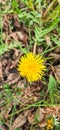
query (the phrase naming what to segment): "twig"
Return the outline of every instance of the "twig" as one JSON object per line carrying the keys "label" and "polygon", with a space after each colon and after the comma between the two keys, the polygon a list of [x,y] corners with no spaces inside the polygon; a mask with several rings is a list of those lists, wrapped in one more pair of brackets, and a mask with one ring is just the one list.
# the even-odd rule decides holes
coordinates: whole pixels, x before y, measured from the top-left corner
{"label": "twig", "polygon": [[33,54],[36,54],[36,44],[35,42],[33,49]]}

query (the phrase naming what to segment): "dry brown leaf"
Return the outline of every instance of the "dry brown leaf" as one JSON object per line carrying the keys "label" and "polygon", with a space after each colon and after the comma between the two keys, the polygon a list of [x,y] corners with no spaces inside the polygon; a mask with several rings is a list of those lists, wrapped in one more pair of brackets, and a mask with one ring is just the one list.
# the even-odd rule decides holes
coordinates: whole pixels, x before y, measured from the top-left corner
{"label": "dry brown leaf", "polygon": [[44,116],[43,112],[43,108],[39,109],[39,107],[36,112],[36,113],[38,116],[38,120],[41,121],[43,120]]}
{"label": "dry brown leaf", "polygon": [[56,65],[55,67],[54,65],[56,75],[57,75],[59,81],[60,79],[60,65]]}
{"label": "dry brown leaf", "polygon": [[54,53],[60,53],[60,47],[57,47],[54,51]]}
{"label": "dry brown leaf", "polygon": [[11,104],[7,104],[5,107],[6,109],[4,115],[3,115],[5,120],[8,120],[10,111],[12,110],[12,104],[14,103],[9,103]]}
{"label": "dry brown leaf", "polygon": [[39,99],[40,101],[40,97],[38,91],[39,93],[40,87],[38,86],[34,87],[36,86],[29,86],[29,84],[27,88],[25,88],[25,91],[24,89],[23,93],[20,98],[20,100],[22,103],[20,107],[25,106],[25,104],[31,104],[38,101]]}
{"label": "dry brown leaf", "polygon": [[21,113],[15,120],[12,125],[10,130],[14,130],[15,128],[23,126],[26,122],[27,120],[25,115],[24,117]]}
{"label": "dry brown leaf", "polygon": [[21,32],[17,32],[17,34],[19,38],[23,43],[27,43],[28,37],[26,33]]}
{"label": "dry brown leaf", "polygon": [[34,120],[34,115],[30,112],[32,111],[29,111],[28,115],[27,119],[28,117],[28,122],[31,124],[33,124]]}
{"label": "dry brown leaf", "polygon": [[12,37],[14,40],[18,41],[16,40],[20,40],[24,43],[27,43],[28,38],[27,34],[20,31],[18,31],[10,33],[9,38]]}
{"label": "dry brown leaf", "polygon": [[[15,83],[20,79],[20,75],[15,78],[13,76],[15,75],[10,74],[6,82],[4,83],[9,83],[7,84],[11,85]],[[11,76],[12,76],[12,77],[11,78]],[[12,80],[12,78],[13,78],[13,79]]]}
{"label": "dry brown leaf", "polygon": [[57,66],[51,66],[51,68],[54,74],[57,81],[59,82],[60,80],[60,65],[55,65]]}
{"label": "dry brown leaf", "polygon": [[48,46],[52,47],[51,40],[50,42],[50,37],[46,35],[45,37],[46,43]]}
{"label": "dry brown leaf", "polygon": [[17,58],[19,56],[18,49],[14,48],[13,49],[15,53],[14,54]]}
{"label": "dry brown leaf", "polygon": [[52,56],[55,60],[59,60],[60,58],[60,54],[52,53],[50,53],[49,56]]}

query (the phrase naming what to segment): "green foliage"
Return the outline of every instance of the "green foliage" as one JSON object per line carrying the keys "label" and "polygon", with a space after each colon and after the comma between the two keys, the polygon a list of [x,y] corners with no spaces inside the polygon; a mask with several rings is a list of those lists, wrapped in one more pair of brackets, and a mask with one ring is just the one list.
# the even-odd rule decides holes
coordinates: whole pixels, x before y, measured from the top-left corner
{"label": "green foliage", "polygon": [[5,84],[3,86],[4,90],[5,88],[6,96],[11,96],[12,94],[10,86],[11,85]]}
{"label": "green foliage", "polygon": [[13,130],[20,130],[20,128],[16,128]]}
{"label": "green foliage", "polygon": [[23,53],[27,53],[29,51],[25,48],[23,48],[19,42],[13,42],[15,43],[11,43],[8,45],[9,44],[4,44],[0,45],[0,56],[6,52],[12,50],[10,49],[16,48],[20,49]]}
{"label": "green foliage", "polygon": [[60,41],[56,36],[54,37],[53,35],[52,40],[59,48],[60,45]]}
{"label": "green foliage", "polygon": [[33,0],[28,0],[30,1],[26,0],[25,3],[28,7],[29,8],[32,10],[34,10]]}
{"label": "green foliage", "polygon": [[0,56],[7,51],[9,51],[11,49],[18,47],[18,44],[14,43],[15,44],[11,43],[10,45],[6,44],[4,44],[0,45]]}
{"label": "green foliage", "polygon": [[59,124],[55,126],[55,130],[60,130],[60,124]]}
{"label": "green foliage", "polygon": [[[26,24],[28,26],[29,30],[29,44],[28,49],[30,50],[32,47],[33,43],[35,43],[39,45],[39,46],[43,44],[46,48],[45,39],[44,36],[51,32],[52,31],[56,28],[57,30],[57,26],[60,21],[59,15],[60,11],[60,7],[59,3],[56,7],[56,8],[53,9],[52,5],[54,4],[56,0],[55,0],[51,2],[51,6],[47,6],[47,5],[46,1],[38,0],[35,1],[31,0],[27,1],[29,0],[22,0],[20,4],[26,5],[23,7],[25,8],[19,8],[19,5],[17,1],[16,0],[12,0],[11,2],[12,6],[12,12],[16,12],[20,20],[20,22],[22,22]],[[46,8],[46,7],[48,8],[47,12],[48,18],[50,20],[46,25],[46,23],[43,25],[44,22],[42,20],[42,11],[43,7]],[[32,37],[31,34],[31,28],[33,25],[35,35]],[[47,50],[49,49],[47,47],[46,49],[47,51],[44,52],[44,54],[52,50]],[[53,50],[54,49],[56,48],[51,49]],[[50,21],[52,20],[53,22]],[[35,27],[34,25],[35,23]]]}
{"label": "green foliage", "polygon": [[55,96],[54,95],[57,89],[57,84],[53,76],[51,75],[50,74],[48,86],[48,91],[50,95],[51,104],[54,104],[55,102]]}
{"label": "green foliage", "polygon": [[12,7],[13,11],[17,13],[17,14],[20,13],[19,6],[17,0],[11,0]]}
{"label": "green foliage", "polygon": [[49,19],[55,20],[53,19],[58,19],[58,18],[60,14],[60,5],[59,5],[53,10],[54,11],[50,14]]}

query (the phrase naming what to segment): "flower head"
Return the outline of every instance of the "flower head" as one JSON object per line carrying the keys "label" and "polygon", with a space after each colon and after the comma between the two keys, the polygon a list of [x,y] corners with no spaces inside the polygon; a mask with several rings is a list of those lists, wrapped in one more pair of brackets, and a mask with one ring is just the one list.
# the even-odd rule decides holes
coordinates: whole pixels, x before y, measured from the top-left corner
{"label": "flower head", "polygon": [[38,55],[35,55],[31,52],[29,52],[29,53],[21,57],[21,58],[18,64],[18,71],[19,71],[21,76],[24,77],[25,77],[29,80],[27,81],[38,81],[36,80],[41,79],[44,73],[44,71],[46,68],[44,65],[44,58],[43,60],[42,56]]}
{"label": "flower head", "polygon": [[47,120],[47,130],[53,129],[54,122],[54,118],[52,116],[51,118]]}

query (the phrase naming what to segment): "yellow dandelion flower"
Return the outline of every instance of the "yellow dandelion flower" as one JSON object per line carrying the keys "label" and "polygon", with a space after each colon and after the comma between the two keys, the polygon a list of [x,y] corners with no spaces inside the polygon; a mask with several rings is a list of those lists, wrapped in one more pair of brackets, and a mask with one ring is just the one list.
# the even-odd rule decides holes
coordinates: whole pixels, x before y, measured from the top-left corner
{"label": "yellow dandelion flower", "polygon": [[47,122],[47,130],[53,129],[53,127],[54,119],[52,118],[50,119],[48,119]]}
{"label": "yellow dandelion flower", "polygon": [[18,64],[18,71],[19,71],[21,76],[24,77],[25,77],[29,80],[27,81],[38,81],[36,80],[41,79],[44,74],[44,71],[46,68],[44,64],[44,58],[43,60],[42,56],[38,55],[35,55],[31,52],[29,52],[29,53],[21,57],[21,58]]}

